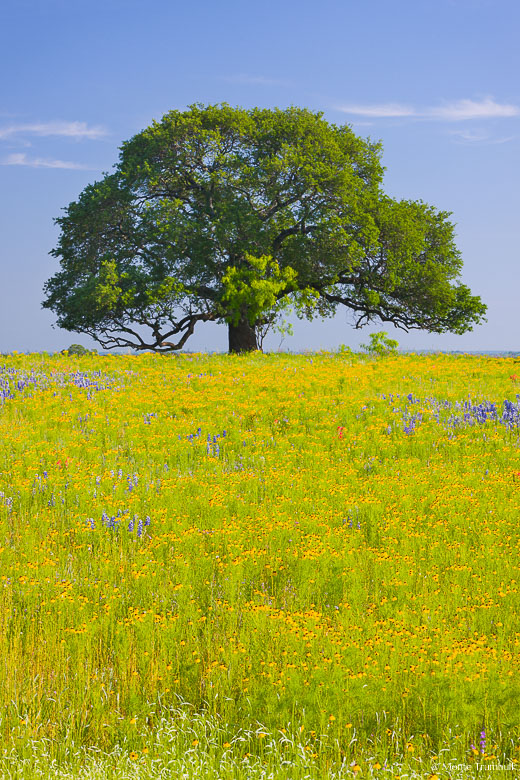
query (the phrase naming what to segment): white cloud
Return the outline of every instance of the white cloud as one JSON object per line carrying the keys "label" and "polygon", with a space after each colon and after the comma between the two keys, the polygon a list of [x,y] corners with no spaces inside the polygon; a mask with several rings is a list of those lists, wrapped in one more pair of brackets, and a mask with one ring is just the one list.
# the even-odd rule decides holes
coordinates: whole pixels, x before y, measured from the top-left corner
{"label": "white cloud", "polygon": [[501,137],[493,139],[489,139],[488,143],[491,144],[501,144],[508,143],[518,138],[518,136],[514,135],[511,136]]}
{"label": "white cloud", "polygon": [[512,104],[499,103],[490,97],[479,100],[463,99],[442,105],[419,109],[406,105],[395,103],[356,105],[346,105],[337,107],[342,113],[375,118],[386,118],[411,117],[421,119],[431,119],[447,121],[453,121],[478,120],[494,118],[508,118],[520,115],[520,107]]}
{"label": "white cloud", "polygon": [[54,159],[36,158],[30,158],[24,153],[14,153],[1,160],[0,164],[6,166],[22,166],[36,168],[64,169],[75,170],[94,170],[89,166],[79,163]]}
{"label": "white cloud", "polygon": [[507,143],[516,139],[516,135],[494,137],[482,131],[477,131],[473,132],[468,130],[454,130],[448,133],[461,143],[476,145],[495,145]]}
{"label": "white cloud", "polygon": [[338,109],[344,113],[368,117],[402,117],[415,116],[416,112],[412,107],[396,103],[388,103],[384,104],[362,105],[353,105],[339,106]]}
{"label": "white cloud", "polygon": [[450,135],[454,136],[463,141],[470,143],[478,143],[482,142],[487,141],[489,137],[487,133],[479,130],[474,131],[470,130],[454,130],[449,132]]}
{"label": "white cloud", "polygon": [[421,115],[428,117],[450,121],[471,120],[475,119],[498,118],[512,117],[520,114],[520,107],[510,104],[501,104],[489,97],[479,101],[464,99],[454,102],[448,103],[443,106],[428,109]]}
{"label": "white cloud", "polygon": [[60,120],[47,122],[19,124],[12,124],[4,127],[0,127],[0,139],[6,139],[15,136],[25,135],[29,134],[39,136],[55,136],[66,137],[78,140],[86,139],[93,140],[97,140],[107,135],[107,130],[101,126],[94,126],[90,127],[84,122],[75,121],[71,122],[61,121]]}

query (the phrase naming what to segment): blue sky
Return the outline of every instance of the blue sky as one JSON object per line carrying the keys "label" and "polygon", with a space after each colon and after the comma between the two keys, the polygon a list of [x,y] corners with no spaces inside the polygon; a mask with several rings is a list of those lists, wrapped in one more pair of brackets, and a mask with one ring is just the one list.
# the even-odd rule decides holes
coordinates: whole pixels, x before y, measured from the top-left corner
{"label": "blue sky", "polygon": [[[0,108],[0,351],[54,351],[76,342],[95,347],[87,337],[52,328],[53,314],[41,309],[43,283],[59,266],[49,254],[59,235],[53,219],[92,182],[115,164],[120,144],[171,109],[183,109],[194,102],[269,107],[300,106],[322,111],[330,122],[351,124],[357,134],[384,142],[385,190],[394,197],[420,199],[452,213],[464,262],[463,281],[488,304],[488,322],[463,336],[395,332],[389,325],[353,330],[347,311],[326,322],[296,323],[294,336],[283,341],[282,349],[332,349],[343,343],[356,348],[374,331],[385,329],[407,349],[484,350],[520,350],[519,172],[520,122],[519,52],[520,4],[515,0],[356,0],[263,0],[262,4],[233,0],[180,2],[168,0],[3,0],[0,16],[0,66],[4,76]],[[190,350],[226,350],[226,327],[206,324],[185,345]],[[265,341],[268,349],[277,349],[281,338],[274,336]]]}

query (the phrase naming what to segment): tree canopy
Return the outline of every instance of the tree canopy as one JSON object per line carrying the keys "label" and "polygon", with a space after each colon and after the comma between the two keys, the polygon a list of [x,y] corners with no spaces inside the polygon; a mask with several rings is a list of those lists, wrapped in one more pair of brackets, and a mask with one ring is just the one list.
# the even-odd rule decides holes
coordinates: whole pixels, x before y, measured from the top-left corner
{"label": "tree canopy", "polygon": [[183,112],[172,111],[122,145],[114,171],[85,189],[56,221],[62,232],[51,254],[60,260],[60,270],[46,282],[43,306],[55,312],[59,327],[92,336],[103,348],[128,347],[165,352],[182,348],[198,323],[212,321],[228,325],[230,352],[257,349],[259,329],[275,322],[290,307],[299,317],[332,316],[341,305],[353,313],[355,327],[379,320],[407,330],[464,333],[483,320],[486,307],[459,279],[462,267],[449,212],[440,211],[420,201],[394,200],[382,191],[381,145],[357,137],[348,125],[336,126],[324,120],[322,114],[299,108],[246,110],[225,105],[193,105]]}

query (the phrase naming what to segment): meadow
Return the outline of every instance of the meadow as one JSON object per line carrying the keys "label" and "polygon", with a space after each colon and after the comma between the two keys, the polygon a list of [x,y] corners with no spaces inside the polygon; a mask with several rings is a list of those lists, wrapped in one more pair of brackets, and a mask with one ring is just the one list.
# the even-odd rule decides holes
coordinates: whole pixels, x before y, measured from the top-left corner
{"label": "meadow", "polygon": [[516,776],[520,762],[520,360],[511,358],[403,355],[379,359],[347,353],[141,356],[14,355],[0,356],[0,777],[271,778]]}

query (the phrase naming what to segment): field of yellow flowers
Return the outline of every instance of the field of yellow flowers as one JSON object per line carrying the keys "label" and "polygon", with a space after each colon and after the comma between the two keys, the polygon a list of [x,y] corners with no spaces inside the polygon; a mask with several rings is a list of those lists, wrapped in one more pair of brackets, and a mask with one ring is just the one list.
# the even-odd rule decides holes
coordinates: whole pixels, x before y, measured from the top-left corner
{"label": "field of yellow flowers", "polygon": [[520,756],[520,361],[509,358],[410,355],[375,359],[349,354],[120,356],[14,355],[0,356],[0,774],[11,777],[42,776],[44,766],[56,777],[71,777],[89,765],[92,777],[443,777],[455,761],[463,777],[497,767],[513,771]]}

